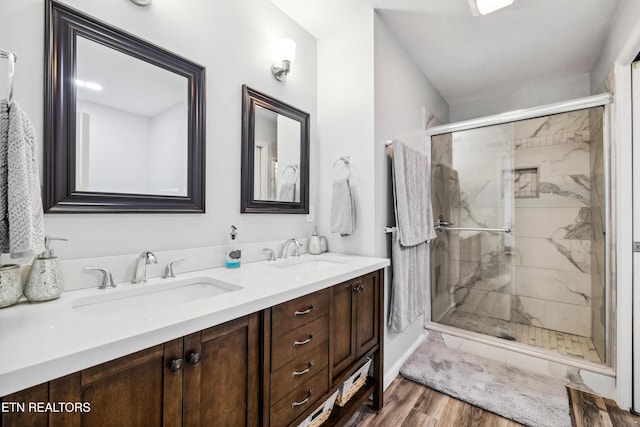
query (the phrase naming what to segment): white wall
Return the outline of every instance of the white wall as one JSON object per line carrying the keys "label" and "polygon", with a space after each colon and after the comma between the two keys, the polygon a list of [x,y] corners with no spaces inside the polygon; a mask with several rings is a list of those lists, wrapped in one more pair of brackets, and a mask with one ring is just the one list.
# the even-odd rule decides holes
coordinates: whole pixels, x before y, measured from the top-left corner
{"label": "white wall", "polygon": [[[448,121],[449,109],[447,104],[376,13],[374,19],[374,108],[375,128],[373,145],[375,164],[375,177],[373,183],[375,222],[371,232],[375,239],[375,256],[390,257],[389,242],[390,237],[384,231],[384,227],[393,223],[393,205],[391,195],[389,170],[390,160],[385,152],[385,139],[398,139],[423,152],[425,145],[425,112],[432,112],[441,123]],[[401,333],[395,333],[385,326],[385,384],[394,378],[404,359],[413,352],[415,346],[424,336],[424,319],[421,315]],[[387,269],[385,289],[385,316],[388,312],[391,274]]]}
{"label": "white wall", "polygon": [[[316,40],[268,0],[213,2],[206,0],[156,1],[146,8],[138,7],[128,1],[68,0],[69,5],[189,59],[206,67],[206,214],[45,214],[46,234],[69,238],[70,242],[58,245],[57,254],[64,259],[134,253],[144,250],[162,250],[208,246],[222,243],[230,224],[238,225],[242,241],[274,240],[310,234],[314,224],[307,223],[305,215],[240,215],[241,87],[243,83],[311,113],[311,159],[316,157],[316,103],[317,83]],[[40,142],[43,134],[43,80],[44,0],[22,0],[18,1],[3,1],[0,5],[0,40],[2,48],[16,51],[19,56],[16,75],[15,98],[32,119]],[[284,36],[293,38],[297,44],[296,60],[285,84],[278,82],[271,76],[272,45]],[[316,196],[317,170],[311,168],[311,204]],[[38,155],[42,157],[41,146]]]}
{"label": "white wall", "polygon": [[601,48],[591,72],[590,81],[591,93],[596,93],[603,83],[605,79],[612,69],[614,63],[624,46],[628,41],[633,29],[637,25],[640,18],[640,3],[636,0],[619,0],[618,8],[612,19],[609,27],[610,31]]}
{"label": "white wall", "polygon": [[456,122],[521,109],[574,99],[590,95],[589,73],[556,80],[542,81],[534,85],[521,87],[514,91],[497,92],[490,98],[475,99],[464,103],[450,106],[450,122]]}
{"label": "white wall", "polygon": [[[363,7],[359,13],[355,13],[347,25],[336,30],[318,40],[318,115],[319,147],[318,165],[320,178],[316,211],[319,233],[327,236],[329,249],[333,251],[373,256],[375,252],[374,245],[374,136],[373,31],[373,9]],[[350,181],[355,200],[356,222],[354,234],[344,237],[329,233],[333,169],[333,165],[340,156],[350,156],[352,173]]]}
{"label": "white wall", "polygon": [[78,100],[77,111],[89,114],[88,124],[89,128],[88,158],[89,162],[88,187],[91,191],[136,193],[143,193],[148,190],[149,174],[148,156],[151,131],[151,121],[148,117],[84,100]]}
{"label": "white wall", "polygon": [[148,182],[148,188],[152,194],[187,195],[188,167],[187,144],[187,121],[188,109],[186,103],[179,103],[157,114],[151,118],[151,146],[147,154],[149,175]]}

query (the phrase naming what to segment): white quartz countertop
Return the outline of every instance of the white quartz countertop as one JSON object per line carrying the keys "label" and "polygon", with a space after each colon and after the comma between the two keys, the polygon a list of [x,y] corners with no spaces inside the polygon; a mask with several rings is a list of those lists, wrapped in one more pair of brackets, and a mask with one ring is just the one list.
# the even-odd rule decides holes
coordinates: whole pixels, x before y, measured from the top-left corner
{"label": "white quartz countertop", "polygon": [[[0,310],[0,396],[14,392],[216,325],[278,304],[388,266],[388,259],[329,253],[316,256],[308,255],[275,261],[261,261],[243,264],[239,269],[216,268],[179,274],[175,279],[154,278],[143,284],[120,283],[115,289],[101,290],[94,288],[66,292],[57,300],[41,303],[22,303]],[[143,299],[120,296],[145,290],[151,291],[189,280],[198,281],[202,278],[236,290],[192,301],[160,304],[146,304]],[[113,299],[108,312],[92,311],[89,303],[106,297]],[[304,263],[318,271],[306,271],[293,265]],[[128,306],[127,311],[119,310],[119,301]],[[141,305],[138,310],[131,303]],[[76,308],[84,303],[82,310]]]}

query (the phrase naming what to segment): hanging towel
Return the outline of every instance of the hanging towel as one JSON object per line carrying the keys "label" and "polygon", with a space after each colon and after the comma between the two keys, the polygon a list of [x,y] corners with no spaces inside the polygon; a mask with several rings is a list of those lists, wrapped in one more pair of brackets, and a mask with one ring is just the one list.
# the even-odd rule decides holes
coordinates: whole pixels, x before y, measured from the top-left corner
{"label": "hanging towel", "polygon": [[278,200],[285,202],[295,202],[296,184],[294,183],[283,183],[280,189]]}
{"label": "hanging towel", "polygon": [[9,112],[8,103],[3,98],[0,102],[0,251],[4,253],[9,251],[9,234],[8,211],[8,167],[7,162],[8,158],[7,153],[8,146]]}
{"label": "hanging towel", "polygon": [[340,233],[341,236],[347,236],[353,233],[355,229],[355,205],[348,178],[335,179],[333,183],[330,226],[331,233]]}
{"label": "hanging towel", "polygon": [[4,214],[1,221],[8,226],[8,235],[3,228],[2,245],[2,251],[11,253],[12,257],[32,255],[44,251],[44,227],[40,184],[37,165],[35,132],[30,120],[14,100],[8,106],[8,135],[4,137],[5,101],[0,108],[2,112],[0,129],[4,133],[0,138],[1,170],[6,158],[6,174],[3,169],[0,173],[0,185],[3,189],[0,194],[3,200],[0,204],[0,216]]}
{"label": "hanging towel", "polygon": [[392,143],[392,169],[394,204],[396,220],[396,229],[393,236],[392,255],[392,286],[389,323],[393,331],[400,332],[424,312],[425,300],[425,291],[428,287],[430,272],[429,241],[436,238],[433,222],[430,192],[430,163],[428,157],[398,141]]}
{"label": "hanging towel", "polygon": [[397,227],[399,231],[400,243],[404,246],[413,246],[436,238],[436,235],[433,222],[430,187],[430,163],[428,157],[398,141],[394,141],[392,145],[393,154],[392,161],[394,192],[394,204]]}
{"label": "hanging towel", "polygon": [[428,287],[428,283],[430,272],[430,258],[429,243],[425,242],[414,246],[407,247],[400,244],[399,233],[396,228],[392,233],[393,244],[392,249],[392,281],[390,307],[389,324],[394,332],[401,332],[419,316],[424,313],[425,301],[425,292]]}

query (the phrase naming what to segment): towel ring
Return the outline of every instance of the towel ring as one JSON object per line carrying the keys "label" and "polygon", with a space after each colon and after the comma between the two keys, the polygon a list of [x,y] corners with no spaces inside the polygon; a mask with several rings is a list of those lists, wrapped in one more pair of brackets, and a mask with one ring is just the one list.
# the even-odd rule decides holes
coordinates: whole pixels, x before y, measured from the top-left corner
{"label": "towel ring", "polygon": [[337,159],[334,163],[332,167],[334,178],[335,180],[336,176],[335,178],[336,165],[337,165],[341,162],[343,163],[348,170],[348,174],[346,178],[346,180],[350,178],[352,173],[351,166],[351,162],[349,157],[347,156],[341,156],[341,157]]}
{"label": "towel ring", "polygon": [[[282,172],[282,176],[283,182],[293,184],[297,182],[299,177],[299,169],[297,165],[295,165],[289,164]],[[285,178],[285,174],[288,169],[292,168],[294,172],[294,177],[293,181],[289,182],[286,182]]]}

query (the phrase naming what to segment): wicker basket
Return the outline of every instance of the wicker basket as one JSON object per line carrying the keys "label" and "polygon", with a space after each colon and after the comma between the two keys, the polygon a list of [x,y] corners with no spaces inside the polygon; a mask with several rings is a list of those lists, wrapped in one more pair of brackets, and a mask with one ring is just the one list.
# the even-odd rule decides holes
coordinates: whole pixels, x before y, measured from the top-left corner
{"label": "wicker basket", "polygon": [[372,360],[368,359],[365,363],[352,374],[341,386],[338,391],[338,396],[336,400],[336,405],[343,407],[356,392],[365,385]]}
{"label": "wicker basket", "polygon": [[338,395],[338,391],[336,391],[318,408],[308,417],[304,421],[297,426],[300,427],[317,427],[324,423],[329,417],[332,411],[335,402]]}

